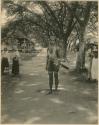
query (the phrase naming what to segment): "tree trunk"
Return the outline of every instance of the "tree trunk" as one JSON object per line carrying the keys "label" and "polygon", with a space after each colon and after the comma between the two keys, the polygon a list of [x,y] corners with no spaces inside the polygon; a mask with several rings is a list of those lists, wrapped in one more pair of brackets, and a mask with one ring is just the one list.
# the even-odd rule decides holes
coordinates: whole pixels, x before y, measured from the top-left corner
{"label": "tree trunk", "polygon": [[80,71],[80,69],[84,69],[85,67],[85,45],[86,43],[84,39],[84,35],[86,28],[87,25],[89,20],[91,7],[92,3],[91,2],[87,2],[86,8],[86,12],[84,16],[84,21],[82,22],[81,20],[79,24],[80,24],[80,33],[79,42],[80,40],[79,50],[77,58],[76,67],[77,70]]}
{"label": "tree trunk", "polygon": [[64,42],[63,47],[63,56],[64,60],[66,60],[66,56],[67,46],[66,42]]}
{"label": "tree trunk", "polygon": [[84,38],[85,29],[86,28],[82,27],[80,33],[79,41],[80,41],[79,45],[79,49],[77,57],[76,66],[77,71],[79,71],[85,68],[85,43],[86,45]]}
{"label": "tree trunk", "polygon": [[63,39],[63,55],[64,61],[66,61],[67,51],[67,42],[68,36],[64,36]]}

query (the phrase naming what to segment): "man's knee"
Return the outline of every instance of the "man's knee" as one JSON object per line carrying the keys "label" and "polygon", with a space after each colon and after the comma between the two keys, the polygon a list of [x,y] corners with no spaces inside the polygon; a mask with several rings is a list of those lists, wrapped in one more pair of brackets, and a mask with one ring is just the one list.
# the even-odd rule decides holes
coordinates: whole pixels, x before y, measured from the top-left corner
{"label": "man's knee", "polygon": [[53,79],[53,72],[48,72],[49,76],[49,80],[52,81]]}

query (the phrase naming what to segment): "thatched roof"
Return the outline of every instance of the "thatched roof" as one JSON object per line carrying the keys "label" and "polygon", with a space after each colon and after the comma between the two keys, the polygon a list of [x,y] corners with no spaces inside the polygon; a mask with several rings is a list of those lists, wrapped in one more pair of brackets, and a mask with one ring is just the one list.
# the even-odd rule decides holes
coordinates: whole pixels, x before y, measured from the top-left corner
{"label": "thatched roof", "polygon": [[29,40],[26,36],[25,34],[20,31],[15,31],[13,35],[14,35],[15,38],[25,39]]}

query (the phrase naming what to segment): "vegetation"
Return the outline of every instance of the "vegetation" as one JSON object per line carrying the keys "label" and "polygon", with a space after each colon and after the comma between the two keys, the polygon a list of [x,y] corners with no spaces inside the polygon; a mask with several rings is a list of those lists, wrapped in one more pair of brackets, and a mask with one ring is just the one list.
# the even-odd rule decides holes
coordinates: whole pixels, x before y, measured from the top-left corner
{"label": "vegetation", "polygon": [[73,46],[76,47],[76,42],[78,38],[79,40],[79,48],[78,55],[76,63],[76,67],[78,71],[81,69],[85,68],[85,63],[86,43],[89,41],[87,40],[91,41],[87,35],[87,34],[92,33],[91,37],[96,36],[97,36],[97,32],[98,12],[98,6],[97,2],[91,2],[93,1],[87,2],[88,1],[84,2],[85,1],[79,2],[80,1],[71,2],[59,1],[55,2],[41,1],[29,1],[9,0],[5,1],[3,0],[2,3],[2,13],[4,9],[6,12],[8,21],[2,26],[2,41],[8,41],[9,38],[12,44],[15,39],[18,39],[19,36],[15,35],[19,32],[23,33],[23,38],[25,37],[31,40],[33,38],[37,39],[38,42],[47,47],[49,44],[50,40],[50,36],[54,35],[56,37],[56,41],[55,42],[60,45],[61,44],[63,52],[63,58],[66,59],[68,47],[69,49]]}

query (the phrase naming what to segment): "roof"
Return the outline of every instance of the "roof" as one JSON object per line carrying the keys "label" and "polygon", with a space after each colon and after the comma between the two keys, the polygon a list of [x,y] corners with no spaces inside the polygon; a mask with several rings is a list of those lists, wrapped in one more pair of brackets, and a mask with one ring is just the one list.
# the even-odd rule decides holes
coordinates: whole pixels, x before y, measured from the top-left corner
{"label": "roof", "polygon": [[18,38],[28,39],[25,34],[20,31],[15,31],[13,35]]}

